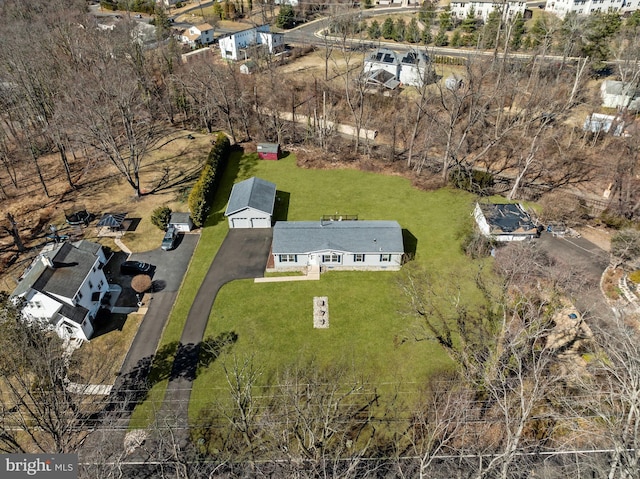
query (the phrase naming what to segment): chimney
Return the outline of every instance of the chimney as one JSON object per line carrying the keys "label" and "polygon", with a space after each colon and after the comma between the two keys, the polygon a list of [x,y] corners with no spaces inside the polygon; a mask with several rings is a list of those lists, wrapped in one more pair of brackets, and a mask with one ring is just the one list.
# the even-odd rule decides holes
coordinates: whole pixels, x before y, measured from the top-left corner
{"label": "chimney", "polygon": [[42,262],[46,267],[53,268],[54,268],[54,266],[50,258],[45,254],[44,254],[40,257]]}

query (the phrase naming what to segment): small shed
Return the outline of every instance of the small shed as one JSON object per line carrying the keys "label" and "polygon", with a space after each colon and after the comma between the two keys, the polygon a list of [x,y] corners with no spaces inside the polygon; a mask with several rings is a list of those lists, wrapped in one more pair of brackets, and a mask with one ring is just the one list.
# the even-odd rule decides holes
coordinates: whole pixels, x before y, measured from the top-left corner
{"label": "small shed", "polygon": [[239,69],[241,74],[251,74],[257,70],[257,66],[259,65],[253,61],[249,60],[242,64]]}
{"label": "small shed", "polygon": [[257,152],[260,159],[267,160],[279,160],[281,151],[280,149],[280,145],[276,143],[259,143],[257,146]]}
{"label": "small shed", "polygon": [[233,185],[225,215],[228,219],[230,228],[270,228],[272,224],[272,217],[274,209],[276,192],[276,185],[270,182],[256,177],[253,177]]}
{"label": "small shed", "polygon": [[169,225],[175,227],[177,231],[184,232],[188,232],[192,230],[194,226],[193,222],[189,214],[184,212],[173,212],[170,218]]}

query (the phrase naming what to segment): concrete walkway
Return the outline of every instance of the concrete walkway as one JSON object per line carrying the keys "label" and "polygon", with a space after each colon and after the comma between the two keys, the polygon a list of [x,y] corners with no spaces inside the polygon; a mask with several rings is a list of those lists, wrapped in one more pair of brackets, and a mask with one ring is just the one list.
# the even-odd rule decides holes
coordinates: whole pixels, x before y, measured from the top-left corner
{"label": "concrete walkway", "polygon": [[267,283],[278,282],[301,281],[316,280],[320,280],[320,270],[319,266],[315,265],[308,268],[310,269],[305,274],[290,276],[282,276],[262,277],[258,277],[254,278],[254,283]]}

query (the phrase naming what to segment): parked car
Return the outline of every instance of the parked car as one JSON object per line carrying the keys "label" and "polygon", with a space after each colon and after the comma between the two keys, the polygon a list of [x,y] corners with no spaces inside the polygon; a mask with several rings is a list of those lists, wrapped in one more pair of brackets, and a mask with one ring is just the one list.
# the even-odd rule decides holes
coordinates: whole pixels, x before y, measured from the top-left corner
{"label": "parked car", "polygon": [[174,248],[175,244],[178,234],[177,230],[175,226],[169,226],[162,241],[161,248],[166,251],[170,250]]}
{"label": "parked car", "polygon": [[120,269],[121,274],[128,275],[147,274],[151,273],[152,265],[148,263],[136,261],[126,261],[121,264]]}

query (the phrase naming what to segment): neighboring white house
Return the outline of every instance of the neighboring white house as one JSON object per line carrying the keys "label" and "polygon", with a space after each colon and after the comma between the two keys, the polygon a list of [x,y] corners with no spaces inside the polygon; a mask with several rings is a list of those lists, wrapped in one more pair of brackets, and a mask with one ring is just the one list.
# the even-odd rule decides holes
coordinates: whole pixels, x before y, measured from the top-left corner
{"label": "neighboring white house", "polygon": [[274,209],[276,192],[276,188],[275,184],[259,178],[254,177],[235,184],[232,189],[225,215],[228,219],[230,228],[270,228],[272,225],[272,217]]}
{"label": "neighboring white house", "polygon": [[194,225],[189,213],[181,212],[172,212],[170,217],[169,226],[174,226],[177,231],[184,232],[189,232],[193,229]]}
{"label": "neighboring white house", "polygon": [[290,5],[294,7],[299,5],[299,0],[274,0],[274,4],[277,5]]}
{"label": "neighboring white house", "polygon": [[626,123],[619,117],[614,115],[610,115],[595,113],[591,113],[586,119],[583,125],[583,130],[595,133],[610,133],[614,136],[619,136],[626,135],[624,128]]}
{"label": "neighboring white house", "polygon": [[166,7],[170,7],[182,0],[157,0],[157,2],[155,3],[162,5]]}
{"label": "neighboring white house", "polygon": [[503,19],[511,19],[518,13],[524,15],[526,5],[526,1],[508,1],[504,2],[492,0],[476,0],[472,1],[452,1],[450,4],[452,15],[458,18],[466,18],[473,9],[476,18],[481,18],[486,22],[490,13],[496,9],[503,9]]}
{"label": "neighboring white house", "polygon": [[421,3],[420,1],[416,0],[380,0],[378,1],[379,5],[393,5],[407,7],[405,6],[417,5]]}
{"label": "neighboring white house", "polygon": [[204,23],[199,25],[193,26],[183,32],[180,38],[182,43],[194,47],[211,44],[214,40],[214,29],[209,23]]}
{"label": "neighboring white house", "polygon": [[404,253],[402,230],[397,221],[301,221],[299,222],[277,222],[274,227],[270,263],[268,269],[279,270],[303,270],[309,267],[319,267],[331,269],[354,270],[400,270]]}
{"label": "neighboring white house", "polygon": [[219,38],[219,44],[222,58],[232,60],[247,60],[250,56],[247,52],[248,48],[254,46],[264,46],[270,54],[276,53],[284,49],[284,35],[280,33],[270,33],[270,28],[268,24],[236,32]]}
{"label": "neighboring white house", "polygon": [[518,204],[506,204],[476,203],[473,214],[480,231],[485,237],[493,239],[500,242],[511,241],[520,241],[537,237],[539,233],[529,214],[525,212],[523,207]]}
{"label": "neighboring white house", "polygon": [[640,92],[636,83],[634,85],[620,81],[608,80],[604,80],[601,86],[602,106],[610,108],[627,109],[627,110],[636,111],[640,110]]}
{"label": "neighboring white house", "polygon": [[62,339],[77,338],[87,340],[94,334],[93,322],[100,307],[103,297],[110,289],[102,267],[108,262],[101,245],[84,240],[74,243],[51,244],[40,253],[23,275],[11,296],[25,299],[25,305],[22,312],[26,320],[40,323],[43,327],[54,330]]}
{"label": "neighboring white house", "polygon": [[629,1],[625,0],[546,0],[545,10],[555,14],[563,19],[569,12],[574,12],[580,15],[589,15],[596,12],[600,12],[605,13],[610,11],[623,13],[635,11],[640,7],[640,0],[633,0]]}
{"label": "neighboring white house", "polygon": [[432,68],[429,56],[425,52],[411,51],[407,52],[403,57],[394,51],[386,48],[379,48],[367,55],[364,61],[364,73],[368,75],[367,82],[372,84],[380,85],[392,90],[401,84],[413,86],[420,86],[423,82],[432,80]]}

